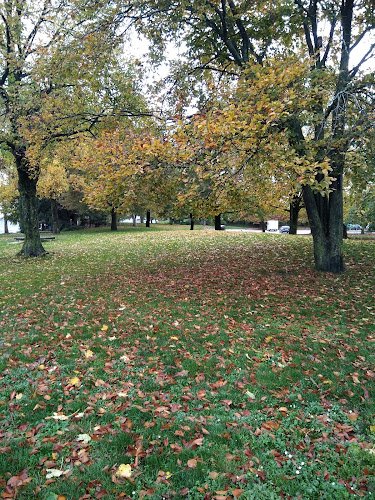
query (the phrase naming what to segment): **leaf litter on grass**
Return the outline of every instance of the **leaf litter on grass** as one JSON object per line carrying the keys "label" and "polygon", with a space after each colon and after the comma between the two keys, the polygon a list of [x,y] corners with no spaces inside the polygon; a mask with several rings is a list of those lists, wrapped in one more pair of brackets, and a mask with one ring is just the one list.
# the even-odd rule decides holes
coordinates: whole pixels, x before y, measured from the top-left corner
{"label": "leaf litter on grass", "polygon": [[[19,289],[24,291],[15,302],[4,300],[7,309],[0,322],[4,333],[1,407],[3,460],[1,466],[2,498],[45,498],[48,493],[74,499],[95,498],[271,498],[322,498],[371,497],[374,493],[374,377],[373,334],[374,312],[370,301],[374,285],[374,242],[363,243],[367,257],[357,266],[358,245],[348,247],[350,267],[346,274],[338,276],[316,274],[308,263],[310,241],[241,234],[168,232],[134,237],[101,237],[100,252],[92,245],[82,249],[86,259],[78,260],[74,269],[68,255],[72,246],[62,247],[58,259],[50,258],[64,277],[64,285],[49,279],[48,273],[31,288],[29,263],[17,265]],[[61,471],[62,480],[49,471]]]}

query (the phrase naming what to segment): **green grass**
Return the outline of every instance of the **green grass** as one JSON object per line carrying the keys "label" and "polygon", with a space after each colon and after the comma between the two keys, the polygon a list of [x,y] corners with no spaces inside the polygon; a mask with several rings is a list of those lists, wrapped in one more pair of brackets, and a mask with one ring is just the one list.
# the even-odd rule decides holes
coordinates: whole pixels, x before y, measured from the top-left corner
{"label": "green grass", "polygon": [[[375,494],[375,420],[374,399],[375,377],[374,287],[375,241],[350,239],[345,242],[347,270],[343,275],[328,275],[313,271],[311,237],[189,230],[188,226],[153,225],[150,229],[123,227],[115,234],[103,229],[59,234],[56,240],[44,243],[50,253],[41,259],[18,259],[19,245],[9,245],[12,235],[0,235],[0,326],[1,330],[0,433],[0,498],[55,500],[150,498],[328,499],[373,498]],[[131,464],[132,477],[120,479],[115,474],[121,464]],[[60,477],[46,478],[50,469],[64,472]]]}

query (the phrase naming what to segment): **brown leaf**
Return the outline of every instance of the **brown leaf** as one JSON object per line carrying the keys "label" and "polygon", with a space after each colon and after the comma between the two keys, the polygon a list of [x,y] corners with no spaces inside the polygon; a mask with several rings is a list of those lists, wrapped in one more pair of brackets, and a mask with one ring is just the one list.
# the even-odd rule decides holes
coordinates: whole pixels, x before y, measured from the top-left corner
{"label": "brown leaf", "polygon": [[240,496],[245,490],[238,488],[234,490],[233,489],[231,493],[234,498],[239,498]]}
{"label": "brown leaf", "polygon": [[191,468],[195,469],[197,465],[197,460],[195,459],[189,459],[187,463],[188,467]]}
{"label": "brown leaf", "polygon": [[203,439],[205,438],[198,438],[194,440],[194,442],[193,440],[191,444],[194,445],[201,446],[203,443]]}
{"label": "brown leaf", "polygon": [[352,379],[355,384],[360,384],[360,382],[358,378],[358,373],[353,373],[352,375]]}
{"label": "brown leaf", "polygon": [[349,413],[348,416],[349,420],[353,421],[357,420],[358,416],[358,414],[354,413]]}
{"label": "brown leaf", "polygon": [[106,490],[102,489],[96,493],[95,496],[96,499],[100,499],[106,497],[104,496],[108,496],[108,492]]}

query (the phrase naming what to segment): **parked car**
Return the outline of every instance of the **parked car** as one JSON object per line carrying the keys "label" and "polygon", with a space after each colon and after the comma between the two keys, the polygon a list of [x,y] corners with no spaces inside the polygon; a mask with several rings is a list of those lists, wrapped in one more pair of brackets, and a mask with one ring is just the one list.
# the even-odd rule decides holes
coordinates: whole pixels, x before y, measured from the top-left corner
{"label": "parked car", "polygon": [[291,226],[281,226],[279,230],[280,233],[289,233],[290,227]]}
{"label": "parked car", "polygon": [[362,230],[362,226],[358,224],[348,224],[347,227],[348,230]]}

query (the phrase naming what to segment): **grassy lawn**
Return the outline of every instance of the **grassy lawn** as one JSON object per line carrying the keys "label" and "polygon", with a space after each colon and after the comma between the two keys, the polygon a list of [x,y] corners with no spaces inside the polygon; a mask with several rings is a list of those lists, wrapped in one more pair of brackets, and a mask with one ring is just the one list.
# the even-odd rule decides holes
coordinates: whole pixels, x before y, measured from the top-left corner
{"label": "grassy lawn", "polygon": [[313,271],[311,237],[301,236],[205,231],[188,231],[188,227],[154,226],[149,229],[124,227],[115,235],[106,230],[65,233],[44,245],[51,252],[42,259],[19,260],[12,236],[0,236],[0,327],[1,331],[0,428],[0,498],[52,500],[166,498],[187,499],[335,499],[375,497],[375,301],[375,240],[349,240],[345,242],[347,272],[341,275],[323,275]]}

